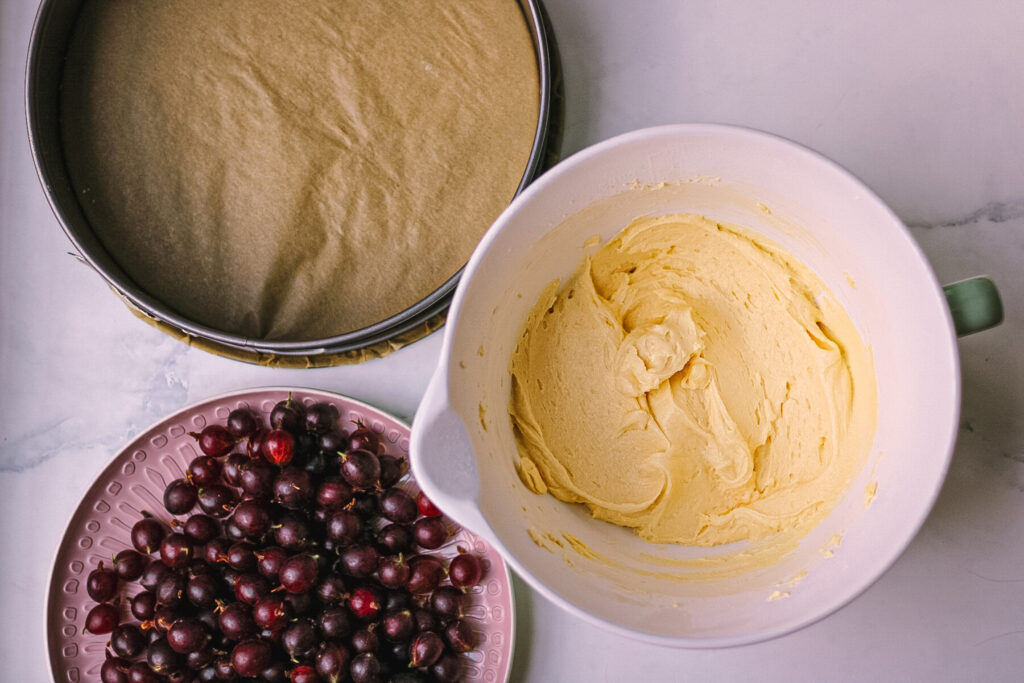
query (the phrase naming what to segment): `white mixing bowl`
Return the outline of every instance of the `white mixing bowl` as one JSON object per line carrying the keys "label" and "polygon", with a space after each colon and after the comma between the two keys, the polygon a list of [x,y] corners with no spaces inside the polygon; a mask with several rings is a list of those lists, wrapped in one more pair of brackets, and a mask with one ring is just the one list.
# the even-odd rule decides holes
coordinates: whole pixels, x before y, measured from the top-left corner
{"label": "white mixing bowl", "polygon": [[[868,188],[836,164],[794,143],[755,131],[718,125],[677,125],[636,131],[595,145],[558,164],[517,197],[487,233],[467,266],[450,311],[439,365],[414,421],[410,452],[414,474],[428,496],[457,521],[490,541],[529,584],[560,606],[592,622],[646,641],[683,647],[718,647],[754,642],[787,633],[828,615],[863,591],[885,571],[908,545],[933,505],[949,465],[957,429],[960,385],[955,331],[943,293],[928,263],[902,223]],[[691,211],[757,231],[783,246],[817,273],[844,306],[873,352],[878,388],[878,428],[868,462],[834,511],[785,558],[765,568],[743,570],[741,546],[710,549],[648,544],[624,528],[592,519],[584,507],[533,494],[520,483],[514,464],[518,458],[507,410],[510,393],[509,360],[531,307],[550,280],[569,277],[583,259],[588,237],[611,238],[637,216]],[[581,554],[570,542],[575,537],[587,546]],[[713,558],[725,554],[731,557],[721,565]]]}

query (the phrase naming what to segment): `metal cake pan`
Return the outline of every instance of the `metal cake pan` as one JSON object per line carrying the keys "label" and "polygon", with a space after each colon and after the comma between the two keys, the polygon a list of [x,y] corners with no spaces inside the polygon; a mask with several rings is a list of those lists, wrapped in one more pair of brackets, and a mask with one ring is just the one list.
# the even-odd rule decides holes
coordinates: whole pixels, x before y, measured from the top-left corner
{"label": "metal cake pan", "polygon": [[[196,322],[181,315],[143,290],[121,268],[103,246],[83,212],[71,183],[65,162],[60,127],[59,91],[67,45],[83,0],[43,0],[37,12],[29,46],[26,77],[26,110],[29,140],[35,166],[50,205],[62,228],[83,259],[130,304],[146,315],[194,337],[210,341],[229,349],[285,356],[313,356],[341,353],[371,346],[423,325],[446,310],[462,273],[463,267],[433,291],[405,310],[365,327],[327,338],[297,341],[266,341],[229,333]],[[521,192],[542,168],[548,141],[552,101],[553,65],[549,29],[539,0],[518,0],[533,39],[540,87],[538,119],[530,155],[516,193]]]}

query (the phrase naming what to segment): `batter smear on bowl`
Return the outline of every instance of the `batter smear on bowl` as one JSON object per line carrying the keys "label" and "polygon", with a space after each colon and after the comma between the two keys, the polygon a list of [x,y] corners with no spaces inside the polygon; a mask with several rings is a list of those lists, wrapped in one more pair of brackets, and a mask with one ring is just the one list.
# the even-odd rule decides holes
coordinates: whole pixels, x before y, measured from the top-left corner
{"label": "batter smear on bowl", "polygon": [[587,505],[595,518],[632,528],[646,541],[708,546],[766,538],[783,531],[805,534],[827,515],[865,463],[875,433],[877,392],[871,355],[850,319],[820,279],[794,257],[759,235],[694,214],[639,218],[583,262],[568,283],[550,282],[529,316],[510,364],[513,386],[509,410],[518,444],[520,477],[533,492]]}

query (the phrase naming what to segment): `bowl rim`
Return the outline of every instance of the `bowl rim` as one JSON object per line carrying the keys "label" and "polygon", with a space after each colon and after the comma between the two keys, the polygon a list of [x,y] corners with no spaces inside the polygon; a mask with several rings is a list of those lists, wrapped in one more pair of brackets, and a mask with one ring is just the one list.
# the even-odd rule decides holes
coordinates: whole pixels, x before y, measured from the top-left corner
{"label": "bowl rim", "polygon": [[[626,627],[598,616],[571,602],[540,581],[507,547],[491,528],[486,530],[488,540],[527,583],[559,607],[588,622],[625,637],[663,646],[699,649],[727,648],[766,641],[792,633],[826,618],[855,599],[880,579],[904,553],[927,519],[943,486],[955,449],[961,401],[961,381],[957,339],[940,284],[928,260],[904,223],[867,185],[843,166],[814,150],[784,137],[752,128],[728,124],[704,123],[678,123],[639,129],[621,134],[580,150],[544,174],[512,201],[487,232],[467,264],[464,275],[454,295],[443,339],[439,365],[433,378],[450,386],[452,344],[462,307],[482,262],[498,235],[515,217],[520,210],[578,169],[620,149],[655,139],[713,135],[722,137],[754,140],[802,157],[806,162],[832,174],[835,180],[861,192],[873,210],[886,217],[892,228],[893,240],[898,241],[920,262],[929,284],[928,289],[943,321],[946,334],[933,340],[934,347],[950,365],[946,406],[950,416],[941,439],[947,445],[941,459],[936,457],[931,479],[921,487],[912,507],[913,515],[904,517],[904,526],[890,555],[866,564],[859,580],[836,592],[834,597],[806,615],[785,620],[773,626],[735,635],[710,637],[667,636]],[[473,501],[481,518],[486,522],[486,517],[477,502]]]}

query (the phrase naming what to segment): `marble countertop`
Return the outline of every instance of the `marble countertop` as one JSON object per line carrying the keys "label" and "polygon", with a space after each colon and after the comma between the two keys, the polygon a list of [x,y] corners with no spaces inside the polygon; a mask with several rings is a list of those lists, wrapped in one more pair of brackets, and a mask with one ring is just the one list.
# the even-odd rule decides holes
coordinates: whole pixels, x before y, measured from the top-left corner
{"label": "marble countertop", "polygon": [[[824,680],[1020,680],[1024,673],[1024,367],[1021,360],[1024,242],[1024,6],[1015,0],[917,0],[835,3],[810,0],[720,2],[695,1],[545,0],[556,33],[566,79],[565,154],[629,129],[671,122],[708,121],[743,124],[794,139],[831,157],[865,180],[907,222],[943,282],[985,273],[998,281],[1007,309],[1003,327],[960,341],[964,392],[959,440],[946,485],[921,533],[891,570],[853,603],[811,627],[767,643],[720,651],[684,651],[646,645],[610,634],[561,611],[517,581],[518,630],[512,681]],[[0,553],[0,681],[48,681],[43,606],[51,562],[66,521],[95,475],[126,441],[162,416],[220,392],[262,385],[311,386],[349,394],[408,419],[415,411],[441,347],[437,334],[381,360],[350,367],[302,371],[273,370],[237,363],[190,349],[137,321],[91,270],[77,261],[49,209],[34,172],[26,140],[23,106],[24,58],[36,0],[3,0],[0,7]]]}

